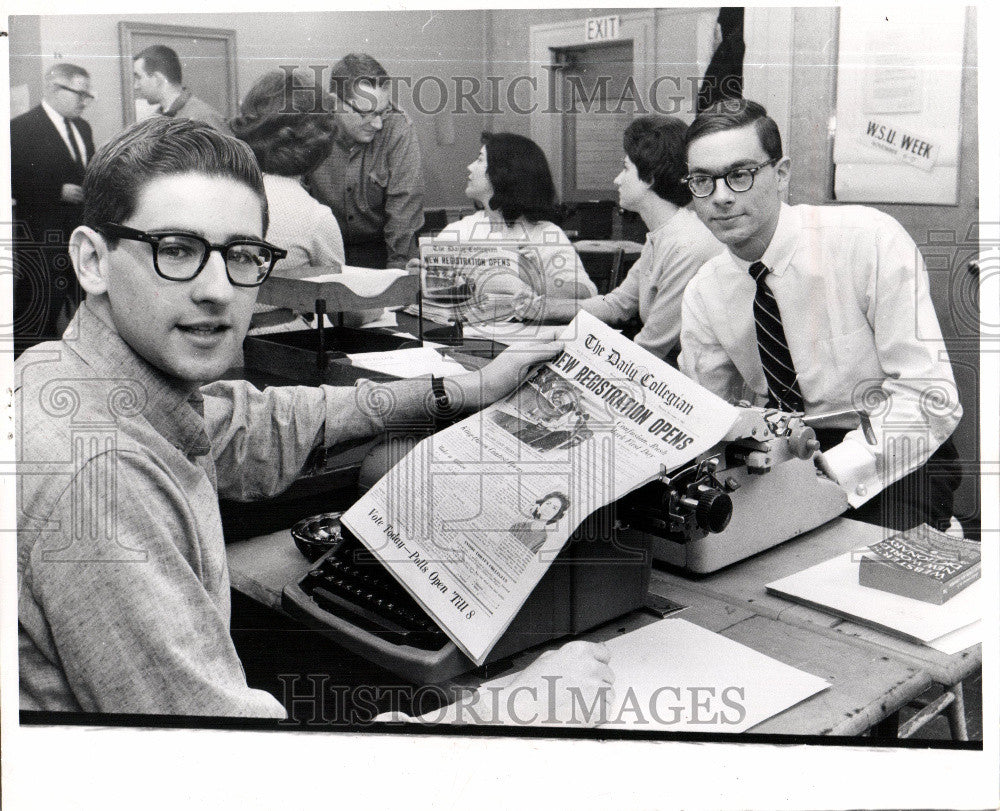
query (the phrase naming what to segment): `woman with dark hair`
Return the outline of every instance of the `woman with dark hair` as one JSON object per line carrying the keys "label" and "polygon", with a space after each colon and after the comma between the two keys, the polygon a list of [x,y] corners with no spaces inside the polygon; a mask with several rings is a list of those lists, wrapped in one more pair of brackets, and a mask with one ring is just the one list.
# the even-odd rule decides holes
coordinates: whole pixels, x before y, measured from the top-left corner
{"label": "woman with dark hair", "polygon": [[723,247],[687,206],[692,197],[683,179],[686,171],[684,138],[687,127],[680,119],[650,114],[634,120],[623,133],[624,167],[615,179],[622,208],[639,213],[648,228],[648,235],[641,254],[622,283],[610,293],[580,301],[549,300],[538,296],[522,295],[515,303],[515,309],[524,319],[569,322],[582,308],[610,325],[623,325],[638,314],[643,326],[633,340],[659,357],[673,361],[677,354],[683,290],[704,262],[723,251]]}
{"label": "woman with dark hair", "polygon": [[[328,115],[314,97],[311,74],[300,75],[275,70],[264,75],[253,85],[240,106],[240,114],[229,123],[233,134],[251,147],[263,173],[269,215],[268,240],[288,251],[288,256],[276,266],[275,273],[280,276],[282,267],[343,265],[345,257],[341,231],[332,211],[309,195],[302,183],[303,176],[321,163],[330,153],[333,138]],[[254,334],[285,329],[296,329],[306,325],[305,320],[288,310],[257,305],[252,326]]]}
{"label": "woman with dark hair", "polygon": [[440,233],[443,238],[464,243],[488,242],[515,243],[524,257],[519,278],[487,271],[476,279],[478,291],[486,287],[486,292],[515,294],[526,289],[554,298],[577,298],[595,295],[596,288],[585,272],[580,259],[565,233],[550,220],[555,208],[556,195],[548,163],[542,150],[530,139],[512,133],[483,133],[480,155],[470,165],[465,195],[482,206],[481,210],[450,225]]}

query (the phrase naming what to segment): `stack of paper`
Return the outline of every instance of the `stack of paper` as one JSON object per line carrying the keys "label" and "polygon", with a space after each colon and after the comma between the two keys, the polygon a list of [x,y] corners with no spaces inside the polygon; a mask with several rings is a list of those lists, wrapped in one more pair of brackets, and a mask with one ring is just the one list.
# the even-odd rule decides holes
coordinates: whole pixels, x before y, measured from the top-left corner
{"label": "stack of paper", "polygon": [[541,325],[522,322],[511,322],[499,321],[463,325],[463,336],[467,338],[489,339],[508,344],[524,341],[529,342],[546,342],[554,340],[561,334],[566,331],[566,325]]}
{"label": "stack of paper", "polygon": [[766,585],[768,592],[886,631],[951,654],[981,641],[981,610],[980,599],[982,581],[977,582],[942,605],[937,605],[859,585],[859,562],[866,547],[862,547]]}

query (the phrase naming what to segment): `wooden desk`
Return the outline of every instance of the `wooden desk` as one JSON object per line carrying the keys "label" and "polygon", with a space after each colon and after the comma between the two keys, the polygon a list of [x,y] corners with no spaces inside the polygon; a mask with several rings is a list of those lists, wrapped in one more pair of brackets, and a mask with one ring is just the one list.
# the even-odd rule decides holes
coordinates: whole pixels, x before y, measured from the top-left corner
{"label": "wooden desk", "polygon": [[750,607],[756,613],[788,624],[806,627],[825,636],[845,638],[887,650],[927,671],[935,682],[951,686],[974,672],[981,664],[981,645],[976,645],[952,656],[944,653],[790,601],[768,593],[765,588],[767,583],[795,573],[855,548],[877,542],[884,537],[885,530],[881,527],[841,518],[830,522],[801,536],[713,574],[695,580],[654,567],[653,581],[662,585],[667,594],[675,587],[691,588],[734,604]]}
{"label": "wooden desk", "polygon": [[771,618],[789,626],[807,629],[828,639],[846,640],[857,647],[875,651],[880,650],[925,672],[933,682],[943,686],[955,696],[948,713],[954,736],[964,740],[964,713],[961,682],[982,666],[982,645],[978,644],[952,655],[798,604],[768,593],[765,588],[767,583],[795,573],[856,548],[884,539],[886,531],[881,527],[841,518],[744,561],[694,581],[674,573],[654,568],[652,579],[656,589],[669,596],[673,590],[694,590],[704,596],[723,600],[735,606],[747,607],[759,615]]}
{"label": "wooden desk", "polygon": [[[727,597],[713,594],[703,585],[680,579],[674,580],[655,571],[650,591],[690,607],[679,616],[703,627],[831,682],[830,688],[755,726],[752,732],[764,734],[825,735],[860,735],[925,691],[932,684],[929,675],[918,666],[874,645],[858,645],[846,636],[840,638],[818,634],[805,625],[790,625]],[[232,585],[237,591],[270,608],[281,611],[281,589],[302,577],[311,566],[299,553],[285,530],[227,545]],[[583,638],[600,642],[656,620],[651,614],[639,611],[586,634]],[[510,670],[521,667],[537,655],[537,650],[512,658]]]}

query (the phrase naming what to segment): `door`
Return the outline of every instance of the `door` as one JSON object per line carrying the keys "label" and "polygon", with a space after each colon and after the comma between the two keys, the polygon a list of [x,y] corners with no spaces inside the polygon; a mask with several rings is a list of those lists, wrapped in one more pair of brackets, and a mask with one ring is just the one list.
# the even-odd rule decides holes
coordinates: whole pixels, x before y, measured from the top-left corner
{"label": "door", "polygon": [[560,108],[562,117],[563,200],[569,203],[596,200],[617,200],[617,193],[612,181],[621,169],[622,147],[622,133],[633,117],[635,105],[631,99],[636,93],[633,81],[633,45],[630,39],[616,42],[564,49],[555,52],[555,65],[560,68]]}

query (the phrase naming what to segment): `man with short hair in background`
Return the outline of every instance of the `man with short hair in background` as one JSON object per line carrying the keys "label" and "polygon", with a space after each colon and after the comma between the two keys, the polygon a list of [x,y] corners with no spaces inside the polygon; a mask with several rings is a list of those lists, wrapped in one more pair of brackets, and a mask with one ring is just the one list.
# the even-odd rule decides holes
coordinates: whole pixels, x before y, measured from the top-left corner
{"label": "man with short hair in background", "polygon": [[144,48],[133,60],[133,88],[137,97],[157,106],[157,111],[163,115],[202,121],[227,134],[229,130],[224,116],[183,86],[181,64],[176,52],[167,46],[155,45]]}
{"label": "man with short hair in background", "polygon": [[95,152],[91,127],[80,115],[92,99],[89,74],[83,67],[61,62],[51,67],[46,74],[42,101],[38,106],[11,121],[11,178],[14,203],[14,260],[15,355],[37,342],[58,338],[77,306],[81,293],[66,250],[70,234],[82,219],[84,169]]}
{"label": "man with short hair in background", "polygon": [[418,256],[417,233],[423,224],[423,204],[424,184],[418,140],[409,118],[392,104],[390,80],[383,66],[367,54],[349,54],[334,65],[330,81],[335,129],[334,145],[330,156],[308,178],[309,193],[332,209],[342,231],[347,265],[376,268],[404,268],[408,260]]}

